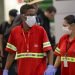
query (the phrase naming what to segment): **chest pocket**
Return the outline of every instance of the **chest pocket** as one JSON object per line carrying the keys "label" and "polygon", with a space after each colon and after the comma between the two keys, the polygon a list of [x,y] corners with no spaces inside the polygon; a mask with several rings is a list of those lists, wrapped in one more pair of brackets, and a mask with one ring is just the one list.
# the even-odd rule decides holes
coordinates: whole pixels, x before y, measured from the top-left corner
{"label": "chest pocket", "polygon": [[35,34],[33,34],[31,35],[29,41],[30,39],[29,44],[32,52],[32,50],[35,52],[40,52],[41,49],[42,51],[42,41],[41,37],[39,37],[37,33],[37,35]]}
{"label": "chest pocket", "polygon": [[22,33],[17,33],[16,38],[15,36],[16,45],[18,52],[19,53],[20,53],[24,51],[25,53],[26,47],[26,43],[25,45],[24,39]]}

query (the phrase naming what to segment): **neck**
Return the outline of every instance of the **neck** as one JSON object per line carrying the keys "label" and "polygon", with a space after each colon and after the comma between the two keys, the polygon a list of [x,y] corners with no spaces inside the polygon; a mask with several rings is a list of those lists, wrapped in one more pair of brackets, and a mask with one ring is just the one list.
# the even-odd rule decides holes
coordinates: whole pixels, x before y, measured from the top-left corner
{"label": "neck", "polygon": [[69,39],[72,40],[75,38],[75,33],[73,33],[71,34]]}
{"label": "neck", "polygon": [[14,22],[9,20],[8,23],[10,25],[14,24],[12,23]]}
{"label": "neck", "polygon": [[30,26],[29,28],[28,25],[24,23],[23,22],[23,27],[24,31],[29,31],[30,30]]}

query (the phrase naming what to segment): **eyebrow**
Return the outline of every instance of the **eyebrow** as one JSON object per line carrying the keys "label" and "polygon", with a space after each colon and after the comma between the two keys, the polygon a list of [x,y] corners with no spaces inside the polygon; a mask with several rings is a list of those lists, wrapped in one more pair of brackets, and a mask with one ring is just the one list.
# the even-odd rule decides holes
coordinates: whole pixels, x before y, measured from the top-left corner
{"label": "eyebrow", "polygon": [[69,26],[64,24],[63,24],[63,26]]}

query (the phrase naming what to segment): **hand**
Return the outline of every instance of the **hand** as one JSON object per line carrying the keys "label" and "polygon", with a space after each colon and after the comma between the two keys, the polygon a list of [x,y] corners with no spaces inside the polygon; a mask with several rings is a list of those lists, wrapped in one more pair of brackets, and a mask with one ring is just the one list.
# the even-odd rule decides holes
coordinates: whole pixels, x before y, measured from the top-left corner
{"label": "hand", "polygon": [[8,70],[6,69],[3,70],[3,75],[8,75]]}
{"label": "hand", "polygon": [[48,65],[48,66],[45,72],[44,71],[44,75],[55,75],[55,74],[57,70],[53,65]]}

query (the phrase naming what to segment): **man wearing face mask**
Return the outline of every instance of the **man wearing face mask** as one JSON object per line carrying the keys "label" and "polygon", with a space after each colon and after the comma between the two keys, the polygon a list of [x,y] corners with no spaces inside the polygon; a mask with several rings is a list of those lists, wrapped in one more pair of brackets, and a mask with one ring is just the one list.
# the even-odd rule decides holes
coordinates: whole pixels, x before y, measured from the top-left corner
{"label": "man wearing face mask", "polygon": [[47,67],[48,71],[50,68],[51,65],[52,67],[53,59],[53,54],[51,45],[49,41],[45,30],[40,26],[36,24],[36,17],[34,13],[35,9],[34,10],[33,6],[29,5],[25,4],[27,5],[23,5],[20,10],[21,14],[22,22],[23,20],[22,24],[19,25],[12,29],[10,36],[8,40],[7,46],[6,47],[6,51],[10,52],[9,53],[6,64],[5,68],[3,72],[3,75],[8,75],[8,71],[14,59],[14,56],[16,60],[17,58],[18,65],[17,63],[18,67],[17,65],[18,72],[18,75],[44,75],[44,73],[46,69],[47,65],[46,64],[46,55],[48,59],[47,58],[49,65],[48,69]]}
{"label": "man wearing face mask", "polygon": [[61,75],[75,75],[75,16],[73,15],[69,15],[64,18],[64,22],[63,26],[65,28],[63,28],[65,32],[66,30],[66,34],[61,37],[58,44],[57,48],[55,50],[55,55],[57,55],[57,56],[54,66],[56,68],[58,68],[59,65],[61,65]]}

